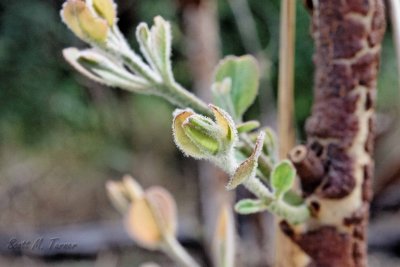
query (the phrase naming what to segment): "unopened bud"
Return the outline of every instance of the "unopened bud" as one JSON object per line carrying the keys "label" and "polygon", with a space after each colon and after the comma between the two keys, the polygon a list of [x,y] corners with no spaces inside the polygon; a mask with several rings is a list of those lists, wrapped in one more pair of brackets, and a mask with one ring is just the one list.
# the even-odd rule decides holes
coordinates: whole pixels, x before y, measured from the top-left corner
{"label": "unopened bud", "polygon": [[105,43],[107,37],[109,28],[107,24],[107,21],[97,16],[90,9],[84,1],[78,0],[67,0],[64,4],[61,12],[61,16],[64,22],[76,36],[87,42]]}
{"label": "unopened bud", "polygon": [[173,129],[174,131],[174,140],[178,147],[186,154],[195,158],[211,158],[223,154],[230,153],[232,148],[237,140],[237,132],[234,124],[228,113],[221,109],[212,105],[208,105],[214,114],[215,121],[201,115],[197,114],[190,110],[177,110],[174,115]]}
{"label": "unopened bud", "polygon": [[93,0],[93,7],[97,14],[102,18],[106,20],[109,26],[115,25],[114,24],[116,20],[116,6],[113,0]]}

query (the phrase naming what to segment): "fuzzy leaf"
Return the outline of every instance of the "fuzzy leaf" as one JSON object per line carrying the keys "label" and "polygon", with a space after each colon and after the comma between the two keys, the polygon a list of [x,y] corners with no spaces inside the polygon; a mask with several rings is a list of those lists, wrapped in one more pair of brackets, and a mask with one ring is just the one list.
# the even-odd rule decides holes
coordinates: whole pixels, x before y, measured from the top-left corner
{"label": "fuzzy leaf", "polygon": [[78,0],[69,0],[65,2],[61,11],[61,16],[64,22],[76,36],[87,42],[92,41],[99,43],[104,43],[106,40],[108,32],[108,28],[107,21],[95,16],[91,11],[84,1]]}
{"label": "fuzzy leaf", "polygon": [[161,17],[157,16],[154,20],[154,25],[151,29],[151,33],[152,51],[154,54],[155,62],[159,70],[161,75],[168,79],[172,79],[171,60],[170,61],[171,53],[171,47],[172,39],[171,28],[170,24]]}
{"label": "fuzzy leaf", "polygon": [[231,96],[230,97],[231,93],[232,82],[231,78],[226,78],[219,82],[214,82],[211,88],[213,97],[213,102],[218,106],[225,110],[230,114],[235,117],[235,111]]}
{"label": "fuzzy leaf", "polygon": [[102,84],[114,87],[119,87],[123,89],[140,93],[147,94],[152,92],[151,87],[146,80],[127,71],[120,65],[97,51],[93,49],[88,49],[81,51],[75,48],[68,48],[63,50],[63,54],[67,61],[77,70],[84,75],[93,80]]}
{"label": "fuzzy leaf", "polygon": [[283,160],[278,164],[275,167],[271,175],[271,185],[273,188],[277,196],[280,196],[290,190],[293,185],[296,174],[296,171],[291,162],[287,160]]}
{"label": "fuzzy leaf", "polygon": [[260,123],[258,121],[252,120],[253,121],[248,121],[237,125],[237,129],[238,133],[246,133],[252,131],[256,129],[260,126]]}
{"label": "fuzzy leaf", "polygon": [[239,213],[244,215],[251,214],[255,213],[262,212],[268,209],[268,205],[264,202],[262,200],[244,199],[242,200],[240,200],[235,206],[235,211]]}
{"label": "fuzzy leaf", "polygon": [[109,26],[115,25],[114,24],[116,20],[116,7],[115,3],[111,0],[93,0],[93,6],[98,15],[106,20]]}
{"label": "fuzzy leaf", "polygon": [[265,143],[264,147],[264,151],[266,155],[267,155],[274,161],[276,160],[277,156],[277,138],[275,133],[271,128],[267,127],[266,127],[264,131],[265,131],[266,135],[264,142]]}
{"label": "fuzzy leaf", "polygon": [[255,145],[253,152],[248,159],[241,163],[230,180],[226,187],[228,190],[232,190],[247,180],[255,177],[258,165],[258,159],[261,153],[263,145],[265,134],[264,132],[260,132]]}
{"label": "fuzzy leaf", "polygon": [[254,101],[258,93],[259,79],[259,72],[258,65],[254,57],[250,56],[244,56],[240,57],[228,56],[219,63],[215,72],[215,76],[214,80],[217,82],[221,82],[227,78],[231,79],[231,83],[230,97],[234,106],[235,115],[233,114],[236,120],[240,120],[245,111],[247,110]]}

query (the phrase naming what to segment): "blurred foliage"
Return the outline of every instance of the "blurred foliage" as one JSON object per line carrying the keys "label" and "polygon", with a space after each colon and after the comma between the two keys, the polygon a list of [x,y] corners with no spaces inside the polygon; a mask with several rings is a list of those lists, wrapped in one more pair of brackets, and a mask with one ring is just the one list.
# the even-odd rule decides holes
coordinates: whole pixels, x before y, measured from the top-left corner
{"label": "blurred foliage", "polygon": [[[72,138],[75,146],[87,156],[97,155],[101,163],[105,161],[117,170],[123,171],[130,162],[123,163],[129,153],[157,140],[158,146],[167,150],[172,147],[172,138],[165,140],[163,131],[170,128],[171,108],[157,99],[129,94],[116,90],[112,90],[92,83],[73,71],[61,56],[61,49],[71,46],[85,46],[75,38],[61,22],[58,13],[63,1],[31,0],[20,0],[16,1],[0,0],[0,142],[13,141],[36,146],[62,144]],[[185,45],[183,41],[182,20],[175,1],[155,0],[118,1],[120,18],[119,24],[123,32],[133,41],[135,27],[139,21],[150,22],[154,16],[159,14],[172,21],[174,33],[174,66],[177,79],[190,88],[191,78],[184,55]],[[312,100],[312,54],[313,46],[309,31],[310,17],[300,1],[297,8],[296,75],[296,123],[301,132],[304,122],[310,111]],[[255,20],[263,51],[272,63],[270,76],[272,88],[276,88],[279,38],[279,0],[267,1],[249,0],[249,4]],[[218,0],[218,11],[220,19],[221,45],[221,55],[231,54],[240,55],[246,53],[239,37],[239,33],[231,10],[226,0]],[[396,92],[395,58],[391,40],[387,37],[383,54],[383,63],[380,82],[379,105],[387,109],[395,104],[393,96]]]}

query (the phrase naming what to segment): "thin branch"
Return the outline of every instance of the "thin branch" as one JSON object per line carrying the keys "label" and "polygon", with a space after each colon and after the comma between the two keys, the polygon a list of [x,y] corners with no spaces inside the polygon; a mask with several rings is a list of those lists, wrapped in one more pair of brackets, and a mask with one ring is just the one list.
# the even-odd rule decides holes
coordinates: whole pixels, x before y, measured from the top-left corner
{"label": "thin branch", "polygon": [[279,72],[278,95],[278,124],[280,144],[280,157],[284,158],[293,146],[295,142],[294,121],[294,79],[295,27],[295,19],[296,1],[290,0],[283,0],[281,6],[281,24],[280,31]]}
{"label": "thin branch", "polygon": [[[279,149],[279,158],[285,158],[295,143],[294,120],[294,69],[295,47],[295,21],[296,1],[292,0],[281,0],[280,35],[279,68],[278,93],[278,119]],[[296,267],[301,266],[304,259],[304,255],[281,231],[277,231],[275,250],[276,248],[275,266],[284,267]]]}

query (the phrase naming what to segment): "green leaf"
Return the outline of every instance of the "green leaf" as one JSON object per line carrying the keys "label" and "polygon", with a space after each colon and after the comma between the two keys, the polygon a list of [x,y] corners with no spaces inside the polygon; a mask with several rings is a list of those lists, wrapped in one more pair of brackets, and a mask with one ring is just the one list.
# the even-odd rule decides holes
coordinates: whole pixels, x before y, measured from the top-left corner
{"label": "green leaf", "polygon": [[237,129],[238,133],[246,133],[252,131],[256,129],[260,126],[260,123],[258,121],[252,120],[253,121],[248,121],[237,125]]}
{"label": "green leaf", "polygon": [[296,171],[291,162],[287,160],[283,160],[283,161],[276,165],[271,175],[271,184],[277,196],[281,196],[285,193],[290,190],[293,184],[296,175]]}
{"label": "green leaf", "polygon": [[226,78],[222,80],[224,81],[218,82],[214,82],[211,88],[212,93],[213,101],[216,105],[227,111],[227,112],[233,116],[235,115],[235,111],[234,106],[232,100],[230,96],[231,94],[231,90],[232,82],[230,78]]}
{"label": "green leaf", "polygon": [[230,78],[231,84],[230,97],[234,106],[234,110],[235,114],[231,114],[235,117],[235,121],[240,121],[241,117],[254,101],[258,93],[259,79],[259,71],[257,62],[254,57],[248,55],[240,57],[229,56],[222,60],[216,68],[214,81],[219,82],[223,82],[226,78]]}
{"label": "green leaf", "polygon": [[264,142],[264,153],[269,156],[274,164],[277,160],[277,138],[275,132],[271,128],[267,127],[266,127],[264,131],[265,131],[266,135]]}
{"label": "green leaf", "polygon": [[226,186],[227,190],[232,190],[236,188],[238,186],[246,181],[255,177],[258,165],[258,159],[261,153],[263,145],[265,134],[264,132],[260,132],[256,142],[255,147],[250,157],[240,164]]}
{"label": "green leaf", "polygon": [[152,93],[151,87],[146,80],[126,70],[117,62],[98,52],[94,49],[88,49],[80,51],[75,48],[68,48],[63,50],[63,54],[67,61],[78,71],[89,78],[97,82],[113,87],[118,87],[130,91],[147,94]]}
{"label": "green leaf", "polygon": [[244,200],[240,200],[235,206],[235,210],[237,213],[245,215],[250,214],[261,212],[262,212],[268,209],[268,206],[264,201],[260,200],[246,199],[242,199]]}
{"label": "green leaf", "polygon": [[156,60],[156,64],[159,69],[160,73],[163,77],[171,80],[173,78],[171,66],[171,59],[170,61],[171,53],[171,45],[172,41],[171,28],[170,24],[161,17],[159,16],[154,18],[154,25],[151,29],[151,35],[152,47],[154,55]]}

